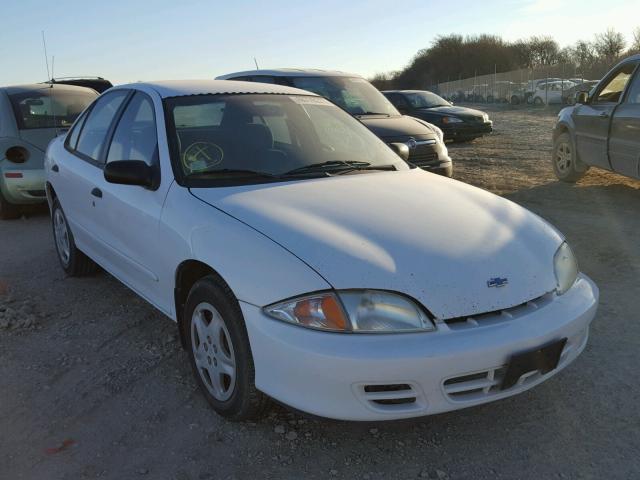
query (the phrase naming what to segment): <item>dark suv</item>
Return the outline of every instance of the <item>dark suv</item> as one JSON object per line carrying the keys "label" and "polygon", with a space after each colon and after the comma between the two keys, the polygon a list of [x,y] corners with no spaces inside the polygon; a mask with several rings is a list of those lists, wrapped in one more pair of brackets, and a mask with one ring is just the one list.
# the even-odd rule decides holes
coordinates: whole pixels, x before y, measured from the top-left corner
{"label": "dark suv", "polygon": [[409,148],[409,162],[426,170],[452,177],[452,163],[443,139],[443,132],[437,127],[423,120],[403,115],[372,85],[365,79],[357,75],[321,70],[278,69],[276,70],[258,70],[233,73],[217,77],[218,80],[235,80],[268,83],[290,86],[313,92],[328,99],[357,118],[387,144],[405,143]]}
{"label": "dark suv", "polygon": [[620,62],[589,92],[580,92],[576,94],[576,105],[564,108],[559,114],[553,134],[554,145],[552,163],[555,174],[561,181],[574,182],[581,178],[591,166],[607,169],[631,177],[640,179],[640,55],[635,55]]}

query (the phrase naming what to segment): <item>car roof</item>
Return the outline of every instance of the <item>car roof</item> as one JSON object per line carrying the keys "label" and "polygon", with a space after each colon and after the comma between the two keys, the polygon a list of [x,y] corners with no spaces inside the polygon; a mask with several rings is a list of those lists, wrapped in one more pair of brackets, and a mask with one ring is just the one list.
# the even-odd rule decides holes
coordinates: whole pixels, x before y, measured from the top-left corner
{"label": "car roof", "polygon": [[14,94],[25,93],[53,88],[57,91],[67,91],[71,92],[86,91],[90,92],[94,94],[96,93],[93,89],[79,86],[75,86],[63,84],[38,83],[36,84],[29,84],[19,85],[0,87],[0,89],[10,95]]}
{"label": "car roof", "polygon": [[264,76],[287,77],[317,77],[321,76],[330,77],[361,77],[360,75],[339,71],[316,69],[279,68],[281,69],[261,69],[236,72],[223,75],[216,77],[217,80],[225,80],[241,76]]}
{"label": "car roof", "polygon": [[140,90],[151,89],[158,93],[163,98],[199,95],[232,94],[282,94],[313,96],[317,95],[307,91],[295,88],[271,84],[253,82],[218,80],[168,80],[166,81],[142,82],[120,85],[115,89],[136,89]]}

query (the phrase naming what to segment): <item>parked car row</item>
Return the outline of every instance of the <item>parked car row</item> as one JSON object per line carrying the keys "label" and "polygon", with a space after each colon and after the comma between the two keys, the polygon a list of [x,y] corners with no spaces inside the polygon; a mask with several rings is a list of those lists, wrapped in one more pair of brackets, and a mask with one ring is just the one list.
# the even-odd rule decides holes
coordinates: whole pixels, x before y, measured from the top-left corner
{"label": "parked car row", "polygon": [[544,78],[521,83],[506,81],[496,81],[493,85],[485,84],[478,85],[466,90],[459,90],[444,96],[447,100],[458,102],[491,103],[532,104],[538,105],[551,104],[573,104],[576,92],[589,90],[599,81],[593,80],[586,80],[578,78],[567,79],[553,78]]}
{"label": "parked car row", "polygon": [[[377,91],[361,77],[334,72],[289,70],[255,71],[226,75],[224,80],[138,83],[113,87],[101,95],[80,87],[47,84],[47,101],[57,106],[64,88],[92,95],[80,113],[67,107],[64,121],[45,101],[24,99],[23,121],[67,131],[50,141],[44,157],[45,192],[51,213],[53,237],[59,262],[68,275],[88,275],[99,265],[176,322],[197,382],[216,412],[235,421],[258,416],[271,398],[297,409],[330,418],[357,420],[385,420],[426,415],[468,407],[515,395],[543,382],[570,364],[585,348],[598,301],[598,288],[580,269],[569,245],[553,226],[515,204],[487,192],[417,168],[409,145],[423,141],[437,155],[447,155],[443,131],[431,121],[445,125],[472,123],[485,131],[455,127],[446,133],[458,138],[487,132],[492,126],[485,114],[455,107],[426,91]],[[640,55],[620,63],[589,94],[579,93],[576,106],[563,109],[554,132],[553,168],[560,179],[575,182],[591,164],[639,177],[640,81]]]}

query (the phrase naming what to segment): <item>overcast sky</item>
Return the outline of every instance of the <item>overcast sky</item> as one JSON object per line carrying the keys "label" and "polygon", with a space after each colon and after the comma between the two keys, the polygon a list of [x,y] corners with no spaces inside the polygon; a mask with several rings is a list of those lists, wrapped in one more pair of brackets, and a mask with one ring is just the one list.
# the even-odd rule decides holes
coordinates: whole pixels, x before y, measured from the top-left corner
{"label": "overcast sky", "polygon": [[141,80],[199,78],[212,78],[220,74],[253,68],[256,56],[261,68],[292,67],[311,67],[343,70],[369,76],[375,73],[401,69],[419,49],[427,47],[436,36],[452,33],[467,35],[482,33],[498,34],[509,40],[536,35],[551,35],[564,47],[580,39],[589,39],[612,26],[631,41],[633,28],[640,26],[640,0],[510,0],[492,2],[473,0],[442,1],[320,0],[309,2],[302,0],[245,1],[157,0],[153,2],[114,0],[103,2],[72,0],[45,1],[35,0],[4,0],[1,8],[3,23],[0,33],[0,86],[46,80],[46,70],[42,51],[41,30],[46,32],[49,57],[55,56],[55,76],[99,75],[118,83]]}

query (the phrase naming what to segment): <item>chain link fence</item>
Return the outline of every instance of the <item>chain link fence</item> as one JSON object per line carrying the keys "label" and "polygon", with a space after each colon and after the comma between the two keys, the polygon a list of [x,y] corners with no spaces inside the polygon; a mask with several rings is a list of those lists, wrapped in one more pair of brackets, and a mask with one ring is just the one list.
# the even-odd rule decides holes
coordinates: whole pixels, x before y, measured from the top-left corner
{"label": "chain link fence", "polygon": [[607,66],[595,67],[581,71],[572,65],[560,64],[551,66],[532,69],[521,69],[507,72],[479,75],[473,77],[444,82],[432,85],[428,89],[453,102],[498,103],[547,105],[552,104],[571,104],[575,102],[575,94],[580,91],[589,91],[608,70]]}

